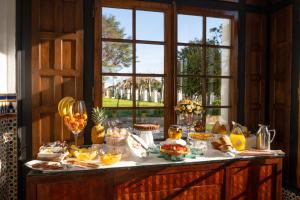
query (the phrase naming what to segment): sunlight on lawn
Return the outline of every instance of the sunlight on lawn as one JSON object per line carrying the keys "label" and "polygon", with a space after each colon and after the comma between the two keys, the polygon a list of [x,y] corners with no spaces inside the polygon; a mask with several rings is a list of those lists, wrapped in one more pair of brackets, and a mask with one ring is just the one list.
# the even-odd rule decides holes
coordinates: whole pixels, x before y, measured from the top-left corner
{"label": "sunlight on lawn", "polygon": [[[152,102],[136,101],[136,105],[140,107],[160,107],[164,106],[164,104],[159,102]],[[103,106],[106,107],[117,107],[118,101],[118,99],[107,98],[103,98]],[[125,100],[121,99],[120,98],[118,107],[132,107],[133,105],[133,101],[129,100]]]}

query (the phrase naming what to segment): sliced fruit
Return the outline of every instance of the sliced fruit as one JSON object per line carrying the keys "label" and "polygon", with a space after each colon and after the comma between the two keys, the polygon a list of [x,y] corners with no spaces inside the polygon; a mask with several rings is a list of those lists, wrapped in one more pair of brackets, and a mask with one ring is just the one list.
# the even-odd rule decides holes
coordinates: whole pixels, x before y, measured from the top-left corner
{"label": "sliced fruit", "polygon": [[105,154],[100,157],[101,158],[101,162],[105,165],[111,165],[116,163],[120,161],[121,159],[121,154]]}
{"label": "sliced fruit", "polygon": [[82,161],[88,161],[93,160],[95,159],[97,155],[97,151],[89,150],[91,149],[81,148],[83,149],[79,149],[79,150],[74,152],[74,154],[77,159],[77,160]]}

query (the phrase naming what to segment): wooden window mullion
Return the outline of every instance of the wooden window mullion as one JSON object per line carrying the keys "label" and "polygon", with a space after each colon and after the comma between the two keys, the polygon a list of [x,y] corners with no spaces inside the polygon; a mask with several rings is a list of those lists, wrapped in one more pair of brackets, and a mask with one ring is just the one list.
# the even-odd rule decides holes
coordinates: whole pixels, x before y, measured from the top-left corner
{"label": "wooden window mullion", "polygon": [[133,37],[133,70],[132,75],[133,91],[132,97],[133,95],[133,110],[132,115],[133,119],[132,120],[134,125],[136,122],[136,89],[137,88],[136,81],[136,9],[133,9],[133,16],[132,14],[133,20],[132,18],[133,25],[132,29]]}
{"label": "wooden window mullion", "polygon": [[[208,88],[207,70],[208,66],[207,65],[207,47],[203,47],[203,55],[202,55],[204,59],[203,58],[204,64],[204,77],[205,75],[204,81],[202,87],[202,106],[205,107],[207,102],[206,101],[206,95]],[[206,16],[203,16],[203,44],[206,45]],[[206,124],[206,113],[204,113],[203,117],[202,115],[202,120],[203,124]]]}

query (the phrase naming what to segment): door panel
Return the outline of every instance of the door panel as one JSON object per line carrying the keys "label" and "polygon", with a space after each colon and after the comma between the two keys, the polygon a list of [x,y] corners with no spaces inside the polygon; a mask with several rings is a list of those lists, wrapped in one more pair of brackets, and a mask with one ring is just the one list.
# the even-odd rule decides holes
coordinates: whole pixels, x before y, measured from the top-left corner
{"label": "door panel", "polygon": [[[272,144],[272,149],[281,149],[289,156],[290,136],[290,114],[291,110],[290,106],[291,102],[291,79],[292,57],[292,14],[293,6],[288,6],[274,13],[271,18],[271,54],[270,87],[270,124],[271,128],[275,128],[277,132],[274,142]],[[284,168],[284,172],[286,180],[288,180],[289,158],[288,156],[285,159]]]}
{"label": "door panel", "polygon": [[33,155],[36,155],[40,146],[45,143],[57,140],[73,140],[72,136],[68,130],[64,126],[60,117],[57,113],[57,105],[60,99],[65,96],[71,96],[77,99],[81,99],[83,83],[82,79],[83,55],[83,5],[82,0],[33,0],[32,5],[32,111],[33,115],[32,134],[32,141]]}
{"label": "door panel", "polygon": [[255,130],[259,123],[263,123],[265,120],[264,114],[265,100],[265,82],[266,44],[266,16],[262,14],[252,13],[246,13],[246,47],[245,84],[246,84],[245,91],[245,122],[250,130]]}

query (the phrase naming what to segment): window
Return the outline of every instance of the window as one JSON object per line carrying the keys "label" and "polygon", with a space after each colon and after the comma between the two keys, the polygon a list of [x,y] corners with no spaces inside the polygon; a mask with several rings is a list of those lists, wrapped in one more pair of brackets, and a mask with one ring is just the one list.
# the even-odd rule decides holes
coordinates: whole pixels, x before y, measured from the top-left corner
{"label": "window", "polygon": [[136,1],[116,2],[104,0],[96,3],[95,38],[95,68],[94,79],[95,105],[107,108],[109,117],[116,118],[125,126],[130,126],[138,122],[155,122],[160,124],[162,133],[154,135],[156,139],[163,139],[170,124],[176,124],[176,118],[174,110],[177,101],[183,99],[185,96],[200,100],[207,111],[203,118],[207,125],[207,130],[211,129],[213,123],[217,120],[228,122],[235,117],[235,72],[236,60],[234,62],[236,41],[233,24],[234,14],[223,11],[194,10],[190,8],[177,7],[177,13],[172,16],[173,9],[172,5],[160,3],[143,2],[143,7]]}
{"label": "window", "polygon": [[196,99],[201,102],[206,111],[202,119],[206,125],[206,130],[211,130],[214,123],[218,120],[226,124],[232,120],[230,110],[233,106],[231,96],[231,92],[234,70],[232,70],[235,63],[231,63],[233,51],[232,42],[232,19],[223,17],[212,17],[205,15],[200,15],[180,13],[177,16],[177,66],[176,75],[177,97],[177,101],[181,100],[186,97]]}
{"label": "window", "polygon": [[156,139],[164,137],[164,125],[166,124],[165,115],[168,114],[165,104],[166,98],[170,98],[166,95],[165,88],[166,72],[169,68],[165,59],[170,50],[166,50],[167,43],[165,33],[165,29],[166,15],[163,9],[140,9],[134,6],[130,7],[119,7],[101,6],[99,11],[101,24],[101,34],[99,49],[102,54],[98,54],[101,62],[96,62],[101,65],[95,68],[97,74],[95,83],[102,86],[96,87],[101,98],[99,98],[99,105],[107,108],[109,117],[115,117],[126,127],[131,127],[133,123],[144,122],[156,123],[160,124],[161,134],[156,134]]}

